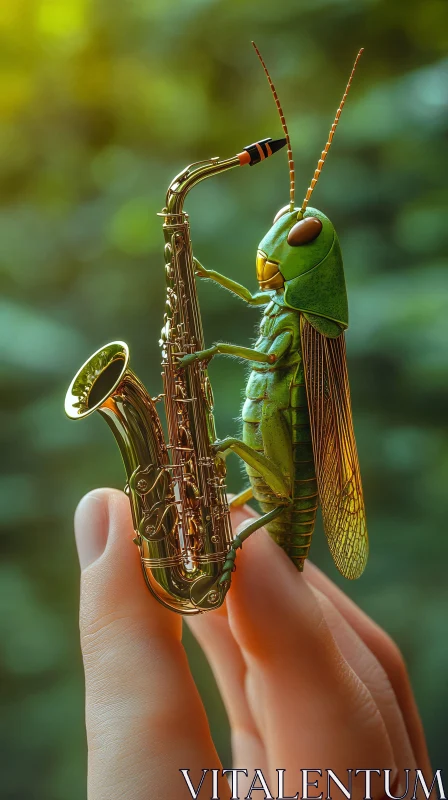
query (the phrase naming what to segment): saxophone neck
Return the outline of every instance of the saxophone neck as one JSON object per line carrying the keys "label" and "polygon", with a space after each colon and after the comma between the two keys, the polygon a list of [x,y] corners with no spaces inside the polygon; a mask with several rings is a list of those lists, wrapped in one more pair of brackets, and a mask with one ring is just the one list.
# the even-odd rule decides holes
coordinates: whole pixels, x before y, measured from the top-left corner
{"label": "saxophone neck", "polygon": [[194,186],[206,179],[216,174],[240,165],[239,157],[235,156],[221,161],[218,157],[193,163],[187,167],[173,179],[168,189],[166,197],[166,205],[163,213],[169,216],[178,217],[179,222],[183,214],[183,205],[187,194]]}
{"label": "saxophone neck", "polygon": [[273,138],[267,138],[247,146],[235,156],[221,160],[217,157],[193,163],[176,176],[168,188],[165,208],[162,213],[172,217],[183,216],[183,204],[186,196],[190,189],[200,182],[214,175],[236,167],[248,164],[252,166],[264,160],[286,145],[286,139],[271,140]]}

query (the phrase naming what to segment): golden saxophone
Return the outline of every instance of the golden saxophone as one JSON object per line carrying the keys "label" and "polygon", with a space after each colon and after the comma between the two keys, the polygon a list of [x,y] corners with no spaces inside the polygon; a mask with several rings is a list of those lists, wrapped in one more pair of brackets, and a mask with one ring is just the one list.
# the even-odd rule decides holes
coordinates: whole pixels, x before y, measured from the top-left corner
{"label": "golden saxophone", "polygon": [[213,397],[205,362],[197,362],[186,368],[179,366],[178,358],[205,348],[198,302],[188,214],[183,211],[184,200],[191,188],[207,178],[236,166],[259,163],[285,145],[287,140],[265,139],[249,146],[236,156],[225,160],[215,158],[190,165],[173,180],[168,189],[165,206],[162,212],[165,244],[166,308],[161,338],[164,398],[168,437],[167,445],[155,403],[129,366],[129,350],[124,342],[113,342],[96,351],[75,375],[66,395],[65,410],[70,419],[81,419],[98,410],[111,428],[121,452],[127,475],[126,493],[130,500],[136,544],[139,548],[144,577],[150,590],[163,605],[181,614],[194,614],[216,608],[222,604],[228,585],[219,581],[232,537],[225,482],[226,469],[223,455],[214,453],[213,444],[216,439],[213,411]]}

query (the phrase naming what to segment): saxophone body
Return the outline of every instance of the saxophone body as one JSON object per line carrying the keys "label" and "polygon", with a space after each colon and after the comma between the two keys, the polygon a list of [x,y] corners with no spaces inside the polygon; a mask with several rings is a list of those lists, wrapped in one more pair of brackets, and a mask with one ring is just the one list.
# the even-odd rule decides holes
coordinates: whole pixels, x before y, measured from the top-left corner
{"label": "saxophone body", "polygon": [[284,145],[285,140],[264,140],[244,149],[241,153],[227,160],[213,159],[189,166],[171,182],[162,212],[166,287],[166,305],[161,336],[163,392],[168,439],[166,443],[156,404],[129,366],[129,350],[123,342],[110,343],[94,353],[75,375],[66,394],[65,411],[71,420],[87,417],[97,410],[109,425],[120,449],[127,476],[125,491],[129,497],[135,534],[134,543],[138,545],[144,577],[149,589],[163,605],[181,614],[194,614],[220,607],[229,585],[219,581],[232,539],[232,533],[225,481],[226,471],[224,457],[212,450],[216,436],[213,412],[213,396],[205,362],[197,362],[186,368],[180,366],[178,358],[205,348],[198,300],[188,215],[183,209],[184,200],[191,188],[208,177],[240,165],[258,163]]}

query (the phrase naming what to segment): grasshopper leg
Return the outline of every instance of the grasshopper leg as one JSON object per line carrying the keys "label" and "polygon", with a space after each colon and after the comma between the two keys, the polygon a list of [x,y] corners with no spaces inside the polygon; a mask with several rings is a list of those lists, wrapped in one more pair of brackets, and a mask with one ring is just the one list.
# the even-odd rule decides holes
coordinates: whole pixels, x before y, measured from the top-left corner
{"label": "grasshopper leg", "polygon": [[265,292],[258,293],[254,295],[245,287],[213,270],[208,270],[195,258],[193,258],[195,273],[199,277],[211,279],[250,305],[267,305],[270,301],[270,297],[269,293]]}
{"label": "grasshopper leg", "polygon": [[232,437],[228,438],[215,442],[213,447],[216,452],[223,452],[230,450],[238,455],[243,461],[254,469],[260,474],[276,496],[286,504],[291,503],[291,485],[290,481],[271,460],[242,441]]}
{"label": "grasshopper leg", "polygon": [[231,581],[231,574],[234,568],[237,549],[242,547],[243,542],[248,539],[250,535],[277,517],[284,510],[285,506],[280,505],[255,520],[247,526],[238,534],[234,538],[227,554],[222,573],[219,579],[219,584],[223,584]]}
{"label": "grasshopper leg", "polygon": [[245,360],[261,363],[275,363],[278,357],[274,354],[261,353],[254,349],[226,343],[218,343],[207,349],[186,355],[180,358],[179,362],[182,367],[186,367],[197,361],[202,360],[208,361],[214,356],[218,354],[228,355]]}
{"label": "grasshopper leg", "polygon": [[[223,584],[230,581],[232,571],[234,567],[237,550],[250,535],[276,518],[291,501],[291,488],[287,477],[266,457],[243,442],[232,437],[214,443],[215,452],[224,452],[228,450],[235,452],[243,461],[258,471],[263,478],[280,500],[280,504],[275,508],[252,522],[234,538],[226,557],[219,583]],[[251,489],[247,489],[234,498],[235,506],[244,503],[252,494]]]}

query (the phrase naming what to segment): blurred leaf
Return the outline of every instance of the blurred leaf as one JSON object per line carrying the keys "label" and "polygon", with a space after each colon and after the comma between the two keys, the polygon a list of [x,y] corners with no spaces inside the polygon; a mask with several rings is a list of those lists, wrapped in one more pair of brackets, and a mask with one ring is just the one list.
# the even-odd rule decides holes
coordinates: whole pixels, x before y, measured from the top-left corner
{"label": "blurred leaf", "polygon": [[68,328],[54,320],[50,320],[37,310],[20,306],[10,302],[2,301],[0,305],[0,326],[8,338],[3,337],[0,344],[0,351],[3,362],[25,370],[42,372],[47,375],[64,372],[67,367],[66,354],[77,352],[81,355],[83,342],[82,333]]}

